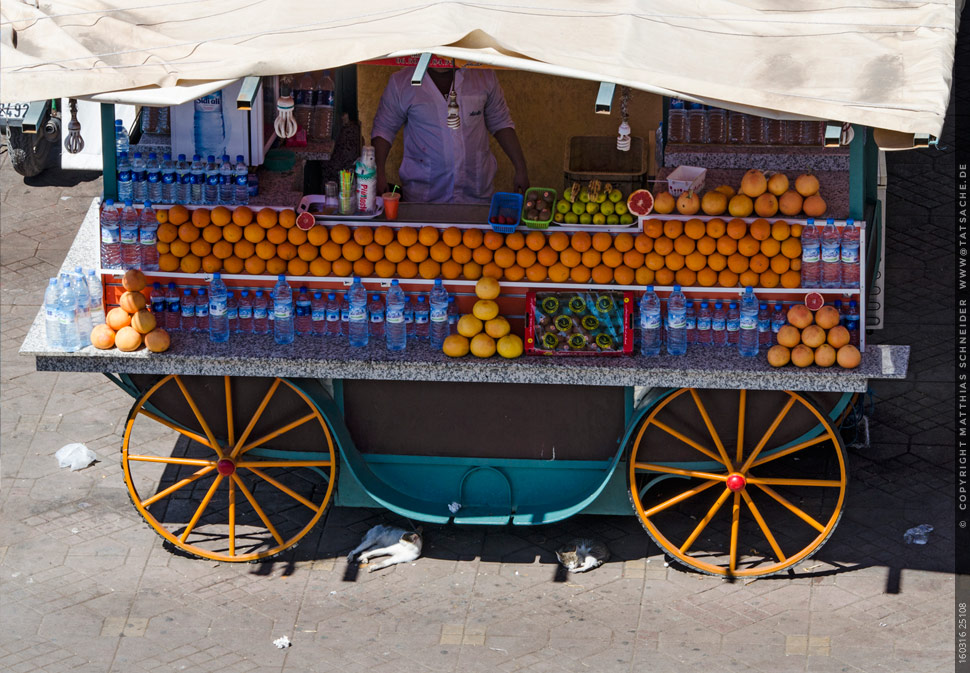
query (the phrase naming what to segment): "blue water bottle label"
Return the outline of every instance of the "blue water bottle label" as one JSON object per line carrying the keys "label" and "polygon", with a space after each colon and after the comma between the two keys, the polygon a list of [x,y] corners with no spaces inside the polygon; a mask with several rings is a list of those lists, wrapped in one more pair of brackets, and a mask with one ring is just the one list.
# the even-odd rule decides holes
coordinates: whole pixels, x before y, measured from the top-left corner
{"label": "blue water bottle label", "polygon": [[313,91],[308,89],[294,89],[293,92],[294,104],[297,106],[313,106]]}
{"label": "blue water bottle label", "polygon": [[228,320],[234,320],[238,319],[238,308],[228,308],[226,313]]}
{"label": "blue water bottle label", "polygon": [[253,307],[253,319],[267,319],[267,307]]}
{"label": "blue water bottle label", "polygon": [[687,316],[685,323],[686,329],[690,330],[692,329],[696,329],[697,325],[696,317]]}
{"label": "blue water bottle label", "polygon": [[[203,303],[196,306],[196,317],[208,317],[210,313],[209,307],[209,303]],[[221,314],[215,314],[220,316]],[[225,312],[225,309],[222,310]]]}
{"label": "blue water bottle label", "polygon": [[122,170],[124,171],[119,171],[118,176],[118,180],[124,182],[130,182],[133,178],[131,170]]}
{"label": "blue water bottle label", "polygon": [[177,180],[176,179],[176,173],[163,173],[162,176],[162,182],[165,184],[175,184]]}
{"label": "blue water bottle label", "polygon": [[152,171],[154,172],[147,173],[147,181],[150,183],[157,183],[161,181],[161,176],[159,173]]}
{"label": "blue water bottle label", "polygon": [[161,313],[165,311],[165,303],[164,299],[159,299],[157,300],[153,300],[151,306],[151,311],[154,313]]}
{"label": "blue water bottle label", "polygon": [[185,172],[187,173],[182,174],[179,180],[179,184],[184,184],[191,185],[195,182],[194,177],[191,173]]}
{"label": "blue water bottle label", "polygon": [[428,323],[429,317],[427,313],[415,313],[415,324],[424,324]]}
{"label": "blue water bottle label", "polygon": [[120,233],[117,227],[112,228],[110,227],[101,227],[101,234],[102,242],[108,244],[114,244],[120,242]]}
{"label": "blue water bottle label", "polygon": [[274,307],[274,315],[275,319],[281,319],[285,320],[291,317],[292,313],[291,305],[287,303],[281,303],[277,303]]}
{"label": "blue water bottle label", "polygon": [[195,315],[194,306],[190,305],[181,305],[181,315],[184,317],[192,317]]}
{"label": "blue water bottle label", "polygon": [[338,310],[330,310],[325,312],[325,318],[327,322],[339,322],[342,318],[341,312]]}
{"label": "blue water bottle label", "polygon": [[392,309],[388,309],[386,316],[386,322],[395,324],[404,323],[404,314],[402,310]]}
{"label": "blue water bottle label", "polygon": [[823,264],[824,263],[835,263],[840,261],[840,248],[837,246],[823,246],[821,254]]}
{"label": "blue water bottle label", "polygon": [[351,307],[349,310],[348,320],[353,321],[367,321],[367,313],[365,307]]}
{"label": "blue water bottle label", "polygon": [[[345,308],[340,310],[340,320],[344,322],[349,321],[350,317],[350,310],[347,308]],[[329,319],[329,313],[328,315],[328,321]]]}
{"label": "blue water bottle label", "polygon": [[859,261],[859,252],[857,248],[847,250],[843,247],[841,254],[841,260],[843,263],[854,264]]}
{"label": "blue water bottle label", "polygon": [[220,316],[228,312],[228,302],[210,298],[208,305],[208,311],[211,316]]}
{"label": "blue water bottle label", "polygon": [[758,330],[761,332],[767,332],[771,330],[771,325],[770,320],[758,320]]}
{"label": "blue water bottle label", "polygon": [[711,329],[712,322],[710,317],[698,317],[697,320],[697,330],[707,330]]}
{"label": "blue water bottle label", "polygon": [[181,308],[179,300],[168,300],[167,303],[167,308],[168,312],[173,313],[181,313]]}
{"label": "blue water bottle label", "polygon": [[658,329],[661,325],[661,316],[659,311],[654,312],[645,312],[641,314],[641,329]]}
{"label": "blue water bottle label", "polygon": [[724,331],[726,328],[726,321],[722,318],[716,318],[711,320],[711,326],[712,330],[717,331]]}
{"label": "blue water bottle label", "polygon": [[679,315],[675,313],[668,313],[667,327],[670,329],[677,329],[686,327],[687,324],[685,315]]}
{"label": "blue water bottle label", "polygon": [[448,318],[446,309],[438,308],[432,308],[431,312],[430,317],[431,322],[447,322]]}
{"label": "blue water bottle label", "polygon": [[802,247],[802,263],[817,263],[820,259],[820,249],[818,245],[812,245],[814,246]]}
{"label": "blue water bottle label", "polygon": [[295,315],[300,317],[307,316],[311,314],[311,308],[309,304],[297,303],[296,308]]}
{"label": "blue water bottle label", "polygon": [[235,183],[237,186],[248,187],[248,174],[238,174],[235,179]]}
{"label": "blue water bottle label", "polygon": [[58,320],[57,313],[54,308],[48,307],[45,311],[45,318],[48,320]]}
{"label": "blue water bottle label", "polygon": [[327,320],[327,314],[325,308],[311,308],[311,317],[312,321],[317,322],[323,322]]}
{"label": "blue water bottle label", "polygon": [[727,331],[738,331],[740,326],[740,319],[731,319],[726,322],[726,327]]}
{"label": "blue water bottle label", "polygon": [[371,312],[370,315],[370,322],[375,323],[379,323],[384,322],[384,314],[381,312]]}
{"label": "blue water bottle label", "polygon": [[58,322],[64,325],[69,325],[75,322],[76,315],[73,311],[65,309],[58,309],[56,312]]}
{"label": "blue water bottle label", "polygon": [[237,310],[238,316],[241,319],[247,319],[253,317],[253,308],[250,306],[239,306]]}
{"label": "blue water bottle label", "polygon": [[156,231],[153,229],[142,229],[140,232],[140,241],[142,245],[155,245],[157,240]]}
{"label": "blue water bottle label", "polygon": [[120,242],[123,244],[136,244],[138,241],[138,230],[134,229],[122,228],[120,234]]}
{"label": "blue water bottle label", "polygon": [[750,317],[742,316],[740,320],[740,329],[749,329],[753,330],[758,328],[758,323],[756,317]]}

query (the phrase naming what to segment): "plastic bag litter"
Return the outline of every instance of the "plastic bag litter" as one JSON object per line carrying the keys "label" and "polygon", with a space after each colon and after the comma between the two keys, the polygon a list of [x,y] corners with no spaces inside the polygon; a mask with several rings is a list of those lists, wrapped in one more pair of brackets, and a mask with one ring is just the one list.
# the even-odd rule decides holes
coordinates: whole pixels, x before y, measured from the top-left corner
{"label": "plastic bag litter", "polygon": [[273,643],[277,648],[282,649],[286,648],[291,646],[292,644],[288,637],[285,635],[273,641]]}
{"label": "plastic bag litter", "polygon": [[928,541],[927,535],[934,530],[933,526],[928,524],[922,524],[922,525],[909,529],[904,534],[904,541],[908,544],[914,544],[925,545]]}
{"label": "plastic bag litter", "polygon": [[79,443],[73,443],[64,446],[55,453],[55,457],[58,461],[60,467],[70,467],[72,471],[80,470],[89,466],[97,460],[97,455],[83,444]]}

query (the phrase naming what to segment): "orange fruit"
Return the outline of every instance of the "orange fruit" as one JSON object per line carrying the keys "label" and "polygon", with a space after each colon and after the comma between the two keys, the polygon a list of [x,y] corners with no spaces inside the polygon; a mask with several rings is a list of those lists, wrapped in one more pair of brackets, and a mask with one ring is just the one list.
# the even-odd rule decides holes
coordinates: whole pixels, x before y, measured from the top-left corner
{"label": "orange fruit", "polygon": [[630,268],[624,265],[620,265],[613,270],[614,280],[617,284],[624,285],[629,285],[633,283],[635,279],[635,272]]}
{"label": "orange fruit", "polygon": [[304,276],[308,274],[309,268],[308,262],[299,258],[293,258],[287,263],[286,272],[287,274],[295,276]]}
{"label": "orange fruit", "polygon": [[211,223],[209,210],[204,208],[198,208],[192,211],[191,223],[198,228],[203,228]]}
{"label": "orange fruit", "polygon": [[728,236],[717,239],[716,246],[717,252],[725,256],[736,253],[738,248],[737,240]]}
{"label": "orange fruit", "polygon": [[623,264],[633,269],[643,266],[645,258],[644,254],[636,250],[629,250],[623,253]]}
{"label": "orange fruit", "polygon": [[609,233],[603,232],[597,232],[592,235],[591,244],[593,250],[602,252],[612,247],[613,241],[612,237]]}
{"label": "orange fruit", "polygon": [[707,256],[696,251],[685,256],[685,267],[693,271],[699,271],[707,265]]}
{"label": "orange fruit", "polygon": [[648,285],[653,284],[655,276],[655,272],[652,270],[645,267],[641,267],[635,271],[635,282],[639,285]]}
{"label": "orange fruit", "polygon": [[716,272],[719,272],[727,267],[727,257],[721,253],[717,252],[707,256],[707,265]]}
{"label": "orange fruit", "polygon": [[664,227],[664,222],[657,219],[651,219],[644,222],[644,233],[651,238],[657,238],[663,235]]}
{"label": "orange fruit", "polygon": [[537,259],[539,263],[546,267],[550,267],[558,262],[559,252],[550,245],[547,245],[537,252]]}
{"label": "orange fruit", "polygon": [[708,287],[714,286],[717,283],[718,275],[714,270],[709,267],[705,267],[705,268],[697,272],[696,282],[701,286]]}
{"label": "orange fruit", "polygon": [[483,265],[491,262],[493,257],[493,251],[488,248],[483,246],[473,249],[472,254],[473,261],[481,265]]}
{"label": "orange fruit", "polygon": [[244,266],[246,273],[257,275],[262,274],[265,270],[266,266],[266,262],[260,258],[256,257],[249,257],[244,261]]}
{"label": "orange fruit", "polygon": [[451,259],[452,249],[443,241],[439,240],[430,247],[429,252],[431,259],[440,263],[447,261]]}
{"label": "orange fruit", "polygon": [[233,254],[233,246],[228,241],[220,240],[213,244],[212,249],[212,254],[219,259],[222,260],[226,259]]}
{"label": "orange fruit", "polygon": [[781,253],[786,257],[792,259],[797,259],[801,257],[802,252],[800,240],[796,238],[789,238],[782,242],[780,248]]}
{"label": "orange fruit", "polygon": [[736,274],[744,273],[749,267],[748,258],[740,254],[736,253],[729,256],[727,261],[728,265],[728,269]]}
{"label": "orange fruit", "polygon": [[363,249],[359,244],[354,241],[347,241],[341,248],[341,256],[351,262],[354,262],[362,258],[363,254]]}
{"label": "orange fruit", "polygon": [[516,252],[516,264],[526,269],[531,266],[536,262],[536,253],[527,247],[523,247]]}
{"label": "orange fruit", "polygon": [[587,232],[575,232],[570,238],[570,246],[575,250],[581,253],[589,249],[592,244],[592,238]]}
{"label": "orange fruit", "polygon": [[200,235],[200,229],[188,223],[185,223],[178,228],[178,238],[183,241],[190,243],[198,239]]}
{"label": "orange fruit", "polygon": [[[308,242],[299,246],[298,253],[299,258],[309,263],[310,262],[319,256],[319,248]],[[365,250],[365,256],[366,254],[366,248]]]}
{"label": "orange fruit", "polygon": [[243,239],[243,229],[241,226],[234,224],[229,224],[222,228],[221,233],[223,239],[231,243],[235,243]]}
{"label": "orange fruit", "polygon": [[582,253],[581,258],[581,264],[589,268],[593,268],[601,263],[602,254],[599,250],[591,249]]}
{"label": "orange fruit", "polygon": [[654,240],[644,234],[638,234],[633,242],[636,250],[644,254],[651,252],[653,250]]}
{"label": "orange fruit", "polygon": [[[340,258],[332,262],[331,269],[331,273],[336,276],[345,277],[350,276],[353,270],[353,263],[343,258]],[[398,267],[398,273],[403,277],[413,277],[411,276],[404,276]]]}
{"label": "orange fruit", "polygon": [[673,251],[673,241],[665,236],[657,238],[654,242],[654,251],[661,255],[665,256]]}
{"label": "orange fruit", "polygon": [[[374,267],[375,274],[379,277],[384,278],[390,278],[395,274],[396,268],[396,264],[386,259],[382,259],[375,262]],[[312,262],[311,264],[311,273],[312,271]]]}
{"label": "orange fruit", "polygon": [[372,262],[376,262],[384,258],[384,247],[376,243],[372,242],[365,246],[364,253],[365,258]]}
{"label": "orange fruit", "polygon": [[[532,282],[543,282],[547,277],[547,268],[540,264],[534,264],[527,268],[526,269],[526,277]],[[584,267],[574,267],[573,271],[580,268],[586,268]]]}
{"label": "orange fruit", "polygon": [[295,225],[297,217],[295,211],[292,209],[285,209],[278,213],[278,223],[285,228],[291,228]]}
{"label": "orange fruit", "polygon": [[247,206],[236,206],[232,212],[232,222],[241,227],[245,226],[252,222],[254,216],[252,210]]}
{"label": "orange fruit", "polygon": [[244,261],[234,255],[223,260],[223,267],[226,273],[237,274],[241,273],[244,269]]}
{"label": "orange fruit", "polygon": [[681,235],[674,240],[674,250],[678,253],[685,256],[691,254],[696,249],[696,241],[693,239],[685,235]]}
{"label": "orange fruit", "polygon": [[749,261],[749,268],[754,272],[759,274],[769,269],[770,262],[768,257],[760,253],[751,257]]}
{"label": "orange fruit", "polygon": [[198,239],[191,244],[190,249],[193,254],[201,258],[210,254],[212,247],[210,243],[202,239]]}
{"label": "orange fruit", "polygon": [[504,243],[504,236],[497,232],[489,230],[484,233],[483,245],[490,250],[494,251],[501,247]]}
{"label": "orange fruit", "polygon": [[331,228],[329,234],[330,240],[338,245],[342,245],[348,242],[352,238],[352,233],[349,227],[343,224],[338,224]]}
{"label": "orange fruit", "polygon": [[704,255],[708,255],[717,251],[717,241],[706,235],[696,242],[696,251]]}
{"label": "orange fruit", "polygon": [[381,225],[374,230],[374,241],[380,245],[385,246],[395,240],[394,230],[390,227],[385,225]]}
{"label": "orange fruit", "polygon": [[399,263],[406,258],[407,249],[402,244],[397,241],[392,241],[385,246],[384,251],[384,255],[387,260],[395,264]]}
{"label": "orange fruit", "polygon": [[613,278],[613,269],[604,265],[599,265],[591,270],[591,276],[593,283],[600,284],[608,284],[612,282]]}
{"label": "orange fruit", "polygon": [[761,273],[759,281],[761,286],[765,288],[776,288],[780,282],[780,276],[769,269]]}
{"label": "orange fruit", "polygon": [[718,284],[723,287],[736,287],[739,279],[737,274],[727,269],[720,271],[718,278]]}
{"label": "orange fruit", "polygon": [[613,245],[618,251],[623,252],[633,249],[635,240],[632,234],[623,232],[617,235],[613,241]]}
{"label": "orange fruit", "polygon": [[570,273],[570,269],[560,262],[557,262],[548,268],[547,272],[550,280],[553,282],[565,282],[569,277]]}
{"label": "orange fruit", "polygon": [[706,228],[704,222],[696,218],[693,218],[684,223],[684,235],[694,240],[698,240],[706,235]]}
{"label": "orange fruit", "polygon": [[697,274],[694,270],[689,269],[685,267],[675,272],[675,282],[682,286],[691,286],[695,285]]}
{"label": "orange fruit", "polygon": [[[309,274],[320,277],[328,276],[331,271],[331,262],[328,261],[320,257],[318,257],[310,262],[309,269]],[[392,263],[392,275],[394,270],[394,266]]]}
{"label": "orange fruit", "polygon": [[449,259],[442,263],[441,264],[441,274],[445,279],[452,280],[459,278],[462,271],[462,265],[452,259]]}
{"label": "orange fruit", "polygon": [[419,265],[423,261],[429,257],[429,249],[424,245],[420,243],[416,243],[408,247],[407,254],[408,259]]}
{"label": "orange fruit", "polygon": [[675,239],[683,233],[683,222],[676,220],[667,220],[663,226],[663,232],[666,237],[672,240]]}
{"label": "orange fruit", "polygon": [[173,254],[169,253],[160,254],[159,261],[159,268],[161,271],[170,272],[178,269],[179,263],[179,258]]}
{"label": "orange fruit", "polygon": [[188,254],[191,250],[190,244],[180,239],[179,239],[170,243],[170,252],[174,255],[180,258]]}
{"label": "orange fruit", "polygon": [[272,228],[278,221],[278,216],[276,211],[271,208],[265,207],[258,211],[256,218],[256,222],[261,228],[266,229]]}
{"label": "orange fruit", "polygon": [[493,262],[490,262],[482,266],[482,272],[483,276],[497,279],[502,277],[504,270]]}
{"label": "orange fruit", "polygon": [[183,205],[173,205],[168,211],[168,222],[177,226],[190,220],[190,214],[187,208]]}
{"label": "orange fruit", "polygon": [[214,273],[220,271],[222,268],[222,260],[212,254],[202,257],[202,271],[206,273]]}
{"label": "orange fruit", "polygon": [[726,233],[726,225],[723,219],[715,218],[708,221],[706,225],[706,235],[715,239],[719,238]]}
{"label": "orange fruit", "polygon": [[354,275],[362,277],[369,277],[373,275],[374,271],[374,264],[365,258],[361,258],[353,262],[353,269]]}
{"label": "orange fruit", "polygon": [[738,242],[738,252],[746,257],[750,257],[756,254],[760,251],[760,242],[751,236],[746,236],[739,241]]}
{"label": "orange fruit", "polygon": [[181,258],[179,267],[181,272],[188,273],[198,273],[201,269],[201,258],[193,254],[189,254]]}
{"label": "orange fruit", "polygon": [[665,262],[664,266],[671,271],[676,271],[684,267],[685,263],[685,257],[676,252],[672,252],[664,257]]}
{"label": "orange fruit", "polygon": [[800,272],[788,270],[781,275],[781,285],[785,288],[797,288],[800,284]]}
{"label": "orange fruit", "polygon": [[287,230],[278,224],[266,231],[266,239],[271,243],[275,245],[283,242],[287,240]]}
{"label": "orange fruit", "polygon": [[456,227],[452,226],[441,232],[441,240],[447,245],[452,248],[462,243],[462,231]]}
{"label": "orange fruit", "polygon": [[568,268],[572,268],[578,265],[582,262],[582,254],[574,249],[570,248],[562,251],[559,256],[561,263]]}
{"label": "orange fruit", "polygon": [[759,241],[767,239],[771,236],[771,225],[767,220],[759,218],[750,223],[749,232],[752,237]]}
{"label": "orange fruit", "polygon": [[519,232],[513,232],[505,236],[505,246],[514,251],[517,251],[525,246],[525,236]]}
{"label": "orange fruit", "polygon": [[462,265],[472,260],[472,251],[462,243],[460,243],[451,249],[451,259]]}
{"label": "orange fruit", "polygon": [[397,264],[396,272],[399,277],[404,278],[414,278],[418,273],[418,265],[410,260],[406,259]]}
{"label": "orange fruit", "polygon": [[747,225],[741,218],[736,218],[731,220],[727,223],[726,230],[727,235],[732,238],[738,240],[744,237],[747,232]]}
{"label": "orange fruit", "polygon": [[525,269],[516,264],[504,270],[503,278],[511,282],[517,282],[522,280],[525,276]]}
{"label": "orange fruit", "polygon": [[482,277],[482,266],[473,261],[465,263],[462,267],[462,275],[465,279],[472,280],[477,280]]}
{"label": "orange fruit", "polygon": [[429,247],[435,244],[439,239],[439,233],[437,229],[431,226],[423,226],[418,232],[418,241],[422,244]]}
{"label": "orange fruit", "polygon": [[266,235],[266,231],[267,230],[254,223],[246,226],[244,229],[244,236],[246,240],[254,244],[258,243],[264,239]]}
{"label": "orange fruit", "polygon": [[[287,261],[298,256],[298,247],[287,241],[276,246],[276,255],[280,257],[282,260]],[[307,243],[302,245],[308,245]]]}
{"label": "orange fruit", "polygon": [[778,241],[783,241],[787,239],[791,236],[791,230],[788,224],[783,221],[776,221],[771,226],[771,237]]}
{"label": "orange fruit", "polygon": [[170,244],[163,242],[156,242],[156,248],[159,254],[169,253],[170,249]]}
{"label": "orange fruit", "polygon": [[675,272],[669,269],[665,268],[655,272],[655,280],[658,285],[672,285],[675,278]]}
{"label": "orange fruit", "polygon": [[796,257],[790,260],[790,269],[794,271],[799,271],[801,268],[801,259]]}
{"label": "orange fruit", "polygon": [[179,229],[180,228],[170,223],[160,224],[156,232],[157,239],[161,242],[171,243],[178,237]]}
{"label": "orange fruit", "polygon": [[277,256],[266,261],[265,273],[272,275],[286,274],[287,270],[287,262]]}
{"label": "orange fruit", "polygon": [[790,236],[797,238],[801,238],[802,229],[802,225],[798,223],[794,223],[789,225]]}
{"label": "orange fruit", "polygon": [[622,253],[614,248],[611,248],[603,252],[602,257],[602,263],[611,268],[617,268],[623,263],[623,257]]}
{"label": "orange fruit", "polygon": [[768,238],[761,242],[760,249],[761,253],[770,258],[778,254],[781,250],[781,243],[773,238]]}
{"label": "orange fruit", "polygon": [[214,243],[222,239],[222,228],[211,224],[202,229],[201,235],[203,240],[209,243]]}
{"label": "orange fruit", "polygon": [[321,257],[327,261],[333,262],[341,257],[341,246],[332,240],[330,240],[320,248]]}
{"label": "orange fruit", "polygon": [[506,269],[515,264],[516,256],[514,251],[507,247],[503,246],[494,252],[494,262],[501,268]]}
{"label": "orange fruit", "polygon": [[210,217],[211,223],[220,227],[224,226],[232,221],[232,214],[229,209],[223,206],[218,206],[210,211]]}
{"label": "orange fruit", "polygon": [[771,258],[770,263],[771,270],[782,276],[782,280],[784,283],[784,275],[790,268],[790,262],[788,258],[782,255]]}
{"label": "orange fruit", "polygon": [[563,232],[554,232],[549,236],[548,245],[557,252],[560,252],[570,246],[570,237]]}
{"label": "orange fruit", "polygon": [[[592,276],[591,269],[584,265],[580,265],[570,269],[569,280],[576,283],[588,283]],[[543,269],[543,275],[546,273]],[[541,265],[539,268],[542,269]]]}
{"label": "orange fruit", "polygon": [[484,234],[482,230],[478,229],[467,229],[463,231],[462,239],[462,243],[470,249],[474,250],[482,245],[484,240]]}
{"label": "orange fruit", "polygon": [[295,227],[288,230],[287,235],[287,240],[294,245],[298,246],[308,241],[307,232],[301,229]]}
{"label": "orange fruit", "polygon": [[759,273],[752,271],[750,268],[739,275],[739,282],[742,287],[757,287],[759,283]]}
{"label": "orange fruit", "polygon": [[645,258],[645,266],[651,270],[655,271],[663,268],[665,262],[664,257],[655,251],[647,254]]}
{"label": "orange fruit", "polygon": [[364,247],[373,242],[373,230],[368,226],[360,226],[353,230],[353,239],[359,244]]}
{"label": "orange fruit", "polygon": [[[530,231],[525,237],[525,245],[531,250],[537,252],[545,246],[546,242],[546,237],[541,231]],[[528,276],[528,269],[527,274]]]}

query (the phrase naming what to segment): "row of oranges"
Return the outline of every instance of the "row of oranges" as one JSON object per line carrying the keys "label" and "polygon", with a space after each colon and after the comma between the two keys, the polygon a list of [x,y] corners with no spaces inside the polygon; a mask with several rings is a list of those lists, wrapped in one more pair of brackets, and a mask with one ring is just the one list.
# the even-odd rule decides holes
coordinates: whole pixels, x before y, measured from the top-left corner
{"label": "row of oranges", "polygon": [[767,236],[758,221],[749,229],[743,221],[648,221],[642,234],[516,232],[505,235],[489,230],[459,228],[359,226],[352,229],[346,225],[315,226],[306,232],[296,227],[293,210],[276,211],[266,208],[254,214],[248,207],[188,211],[177,206],[166,213],[157,233],[161,271],[206,272],[339,276],[466,279],[476,280],[484,275],[511,281],[640,284],[672,284],[733,287],[737,285],[798,287],[799,283],[800,227],[783,223],[768,225]]}

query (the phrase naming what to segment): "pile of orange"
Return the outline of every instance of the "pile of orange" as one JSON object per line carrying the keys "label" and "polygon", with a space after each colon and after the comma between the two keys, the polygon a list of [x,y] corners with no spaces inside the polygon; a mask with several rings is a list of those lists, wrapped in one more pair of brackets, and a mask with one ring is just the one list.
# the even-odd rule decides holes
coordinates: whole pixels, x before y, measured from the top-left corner
{"label": "pile of orange", "polygon": [[490,230],[424,227],[315,226],[306,232],[296,227],[295,211],[265,208],[255,213],[247,207],[188,210],[176,205],[168,211],[159,211],[158,247],[160,271],[215,272],[303,276],[345,276],[476,280],[484,276],[510,281],[553,282],[721,286],[799,287],[800,225],[758,220],[748,225],[742,220],[647,220],[644,234],[530,231],[501,234]]}

